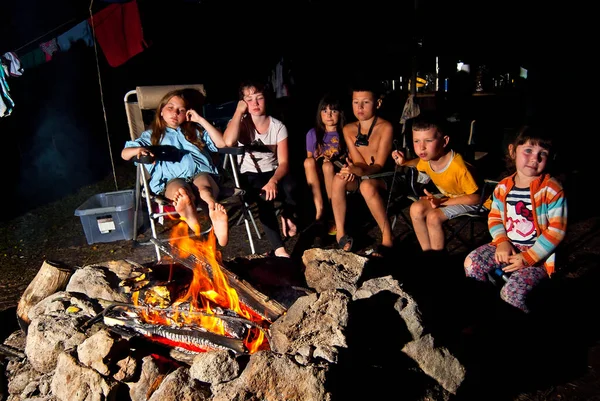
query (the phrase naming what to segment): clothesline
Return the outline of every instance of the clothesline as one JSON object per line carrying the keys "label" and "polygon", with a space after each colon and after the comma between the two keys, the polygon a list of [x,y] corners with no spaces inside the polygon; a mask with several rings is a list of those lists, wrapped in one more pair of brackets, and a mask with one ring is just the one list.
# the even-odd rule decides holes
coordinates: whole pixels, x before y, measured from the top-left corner
{"label": "clothesline", "polygon": [[[87,18],[92,15],[92,10],[93,0],[89,8],[85,13],[81,13],[81,17],[75,17],[67,21],[62,23],[39,36],[31,40],[16,49],[10,51],[18,53],[22,50],[46,37],[59,30],[65,26],[74,22],[82,20]],[[101,1],[106,4],[103,6],[107,6],[113,3],[121,3],[133,0],[128,0],[126,1]],[[139,4],[140,0],[138,0]],[[89,14],[89,16],[85,15]]]}
{"label": "clothesline", "polygon": [[34,43],[47,36],[66,25],[75,21],[79,19],[77,18],[72,18],[72,19],[68,21],[63,23],[47,32],[30,41],[16,49],[12,51],[16,53],[18,52],[24,48]]}

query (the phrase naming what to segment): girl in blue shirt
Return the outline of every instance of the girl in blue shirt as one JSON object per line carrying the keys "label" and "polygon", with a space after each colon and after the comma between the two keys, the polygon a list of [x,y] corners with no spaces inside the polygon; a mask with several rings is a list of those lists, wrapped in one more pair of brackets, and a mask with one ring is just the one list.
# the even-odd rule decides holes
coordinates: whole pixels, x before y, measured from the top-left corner
{"label": "girl in blue shirt", "polygon": [[[177,149],[180,161],[157,160],[147,165],[150,176],[149,186],[152,192],[163,195],[172,201],[175,209],[196,235],[200,234],[199,216],[196,211],[196,193],[205,204],[219,245],[224,246],[228,243],[228,219],[224,206],[216,202],[219,188],[215,179],[218,173],[210,154],[225,146],[222,133],[190,107],[190,99],[185,97],[188,90],[174,90],[166,94],[160,102],[150,129],[144,132],[134,141],[127,141],[121,155],[124,160],[130,160],[135,157],[155,156],[148,147],[160,145]],[[201,133],[197,130],[199,126],[203,129]]]}

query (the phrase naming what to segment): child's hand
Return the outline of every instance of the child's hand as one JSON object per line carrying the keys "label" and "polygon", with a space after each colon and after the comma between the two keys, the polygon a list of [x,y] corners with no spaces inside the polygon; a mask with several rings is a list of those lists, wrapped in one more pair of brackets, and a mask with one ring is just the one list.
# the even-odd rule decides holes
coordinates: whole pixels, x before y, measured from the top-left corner
{"label": "child's hand", "polygon": [[510,260],[511,257],[517,253],[513,246],[508,240],[499,244],[496,248],[495,259],[496,263],[504,263],[506,264],[511,263]]}
{"label": "child's hand", "polygon": [[354,181],[355,177],[356,179],[355,167],[350,158],[346,157],[346,163],[337,174],[338,175],[343,179],[349,182]]}
{"label": "child's hand", "polygon": [[143,156],[147,156],[148,155],[152,157],[154,157],[153,153],[151,151],[144,147],[138,147],[137,150],[136,156],[139,158]]}
{"label": "child's hand", "polygon": [[136,147],[136,152],[134,156],[138,162],[146,164],[155,164],[156,160],[155,162],[154,154],[144,147],[138,147],[137,149]]}
{"label": "child's hand", "polygon": [[269,201],[274,200],[277,196],[277,185],[276,183],[272,181],[268,181],[266,185],[262,187],[262,191],[264,194],[265,200]]}
{"label": "child's hand", "polygon": [[420,199],[428,200],[432,208],[434,208],[434,209],[439,207],[443,201],[443,199],[435,196],[426,189],[424,189],[425,196],[421,196]]}
{"label": "child's hand", "polygon": [[201,124],[201,120],[202,118],[195,110],[191,109],[186,112],[186,120],[200,124]]}
{"label": "child's hand", "polygon": [[238,103],[235,113],[239,113],[242,115],[246,113],[248,109],[248,105],[247,104],[244,100],[240,100]]}
{"label": "child's hand", "polygon": [[525,267],[527,267],[527,265],[524,258],[522,253],[517,253],[509,257],[509,265],[502,268],[503,271],[509,273],[519,270]]}
{"label": "child's hand", "polygon": [[402,164],[404,161],[404,154],[401,152],[397,150],[394,150],[391,155],[397,165],[402,165]]}

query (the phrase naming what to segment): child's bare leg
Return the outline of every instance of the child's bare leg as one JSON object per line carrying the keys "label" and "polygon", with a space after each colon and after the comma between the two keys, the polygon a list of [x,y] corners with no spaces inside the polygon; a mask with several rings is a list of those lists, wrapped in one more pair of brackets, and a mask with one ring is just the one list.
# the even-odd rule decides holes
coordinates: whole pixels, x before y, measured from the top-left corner
{"label": "child's bare leg", "polygon": [[443,226],[443,223],[448,220],[446,216],[441,209],[432,209],[427,216],[427,225],[429,237],[430,244],[432,250],[443,250],[445,246],[445,234]]}
{"label": "child's bare leg", "polygon": [[216,202],[216,197],[218,196],[219,190],[217,183],[214,180],[208,173],[204,173],[195,177],[193,183],[198,189],[199,195],[202,201],[208,205],[208,210],[214,209],[214,205]]}
{"label": "child's bare leg", "polygon": [[361,182],[360,189],[362,195],[371,213],[382,233],[382,246],[393,247],[393,237],[391,227],[386,211],[385,205],[379,191],[383,184],[380,180],[367,180]]}
{"label": "child's bare leg", "polygon": [[196,235],[200,235],[200,225],[195,204],[195,198],[187,184],[182,180],[172,180],[167,186],[165,194],[166,197],[172,200],[176,210],[180,216],[182,220],[184,220]]}
{"label": "child's bare leg", "polygon": [[206,203],[209,217],[211,220],[216,238],[218,242],[221,246],[225,246],[228,242],[228,218],[224,206],[216,202],[216,197],[219,191],[218,186],[212,177],[208,174],[201,174],[194,179],[194,184],[198,189],[200,198]]}
{"label": "child's bare leg", "polygon": [[313,157],[305,158],[304,165],[305,173],[307,185],[311,188],[316,214],[315,219],[317,220],[321,219],[324,207],[323,198],[317,168],[317,162]]}
{"label": "child's bare leg", "polygon": [[332,206],[336,228],[337,228],[336,239],[338,243],[345,234],[345,227],[346,205],[347,205],[346,198],[346,194],[347,186],[358,185],[354,182],[350,183],[336,175],[334,178],[332,185]]}
{"label": "child's bare leg", "polygon": [[332,183],[335,176],[334,164],[331,162],[326,162],[322,164],[323,178],[327,195],[328,200],[331,204]]}
{"label": "child's bare leg", "polygon": [[218,242],[222,246],[226,246],[228,242],[228,218],[226,210],[224,206],[216,202],[213,209],[209,209],[209,216],[211,220],[213,227],[214,232]]}
{"label": "child's bare leg", "polygon": [[428,229],[426,220],[427,214],[432,209],[427,200],[420,200],[413,203],[410,208],[410,215],[413,227],[418,240],[421,247],[423,251],[427,251],[432,249],[430,241]]}

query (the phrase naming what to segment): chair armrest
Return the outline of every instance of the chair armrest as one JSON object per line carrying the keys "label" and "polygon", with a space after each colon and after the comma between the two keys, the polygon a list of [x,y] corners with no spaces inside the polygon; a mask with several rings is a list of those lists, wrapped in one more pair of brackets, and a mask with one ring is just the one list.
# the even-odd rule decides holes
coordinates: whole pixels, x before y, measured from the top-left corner
{"label": "chair armrest", "polygon": [[375,174],[365,175],[360,177],[361,180],[373,179],[386,177],[393,176],[395,173],[395,171],[386,171],[388,172],[373,173]]}
{"label": "chair armrest", "polygon": [[239,155],[243,155],[245,151],[245,150],[244,146],[237,146],[233,147],[228,147],[218,148],[218,153],[221,154]]}

